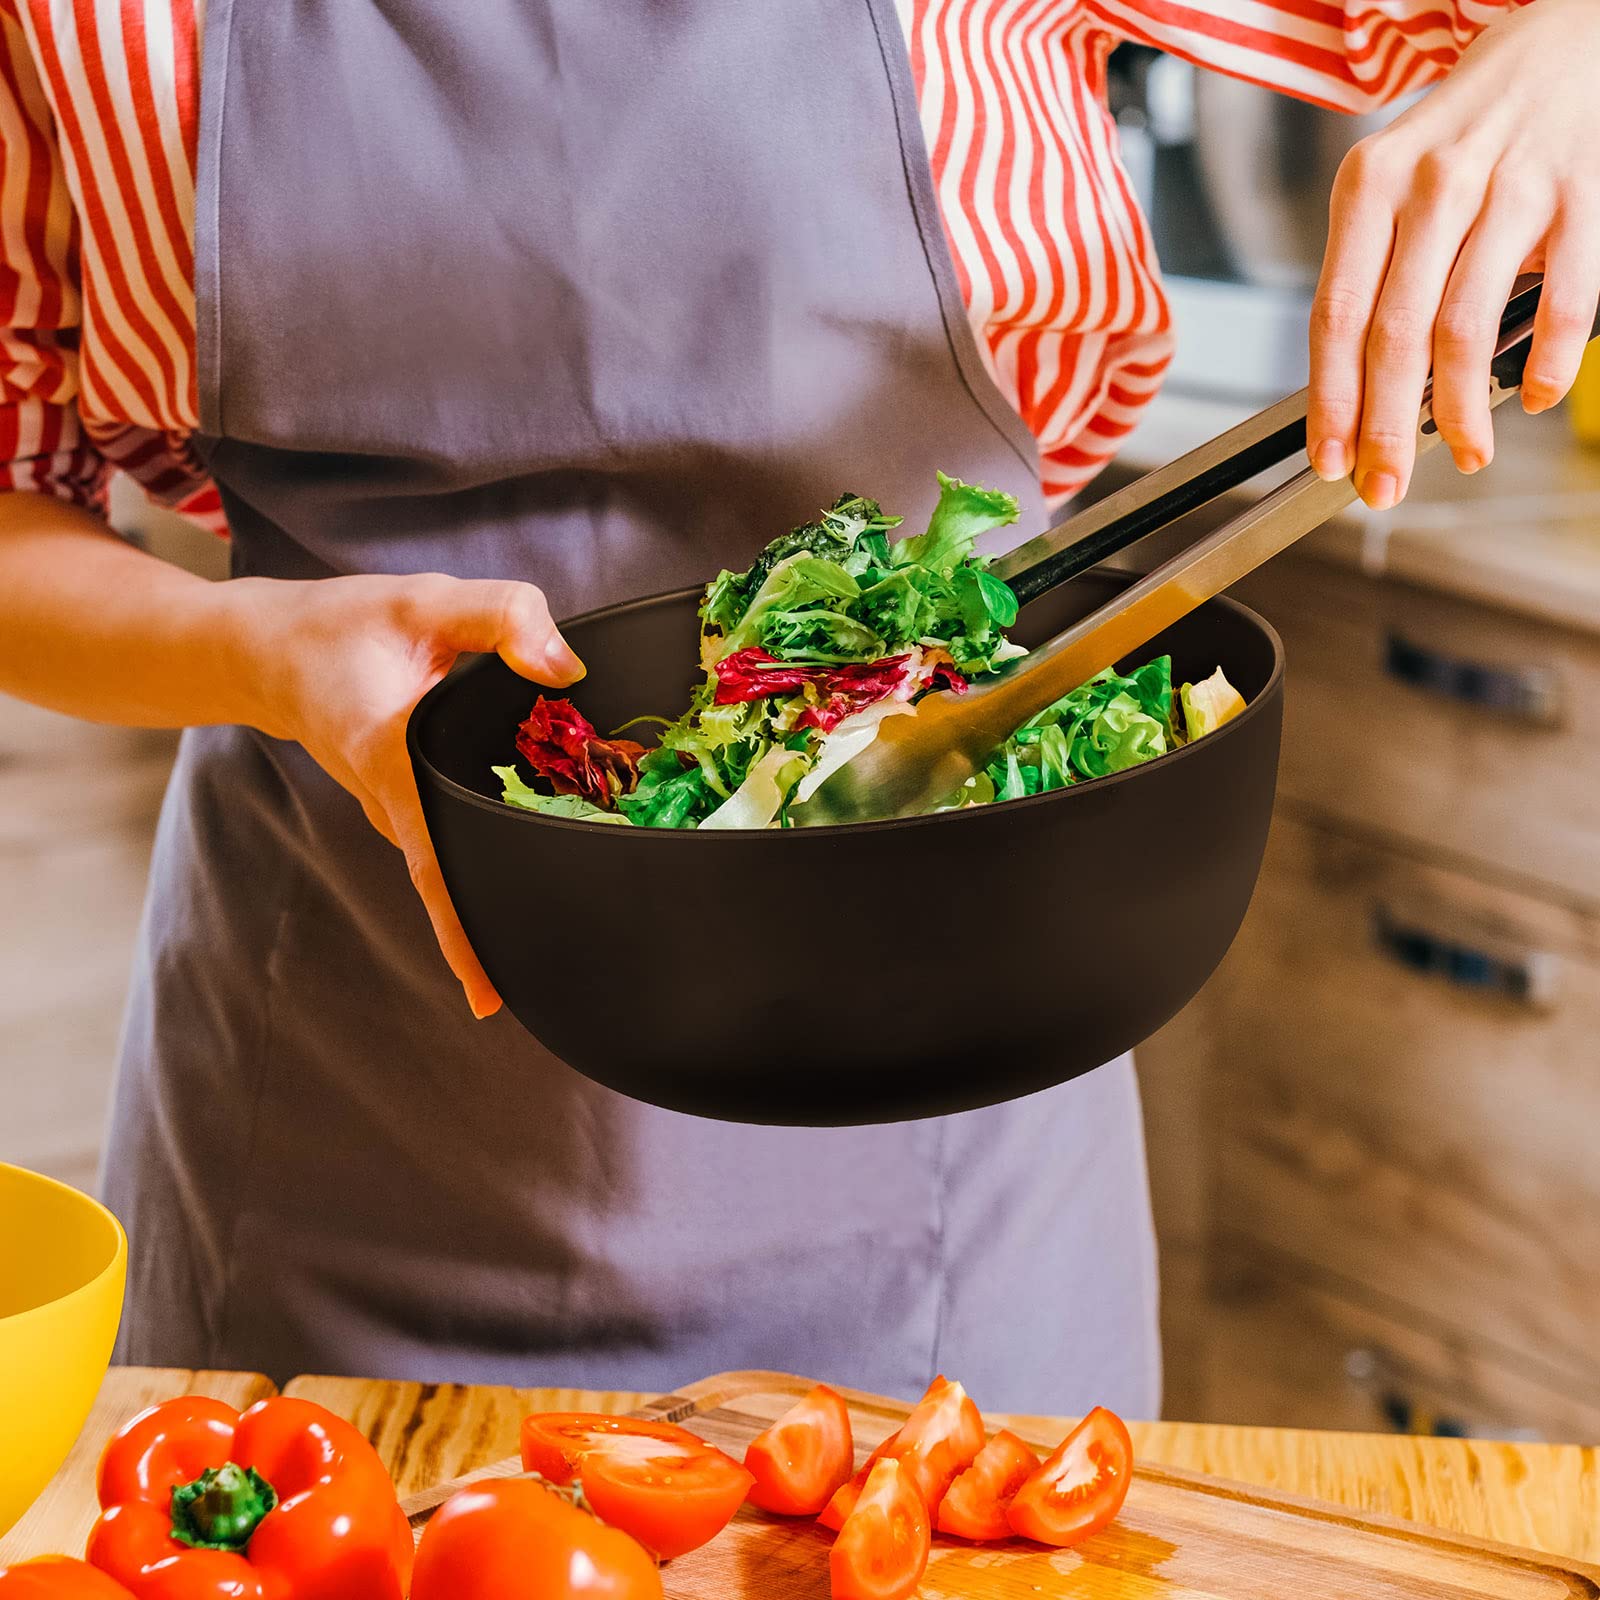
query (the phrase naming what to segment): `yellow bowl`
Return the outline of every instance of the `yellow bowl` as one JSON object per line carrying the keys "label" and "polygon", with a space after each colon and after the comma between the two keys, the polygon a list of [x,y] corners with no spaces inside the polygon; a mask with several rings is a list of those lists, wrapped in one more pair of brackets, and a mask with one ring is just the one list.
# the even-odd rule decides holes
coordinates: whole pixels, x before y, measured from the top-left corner
{"label": "yellow bowl", "polygon": [[65,1459],[82,1428],[108,1366],[121,1314],[126,1272],[126,1237],[116,1218],[96,1201],[57,1181],[0,1162],[0,1536],[18,1520]]}

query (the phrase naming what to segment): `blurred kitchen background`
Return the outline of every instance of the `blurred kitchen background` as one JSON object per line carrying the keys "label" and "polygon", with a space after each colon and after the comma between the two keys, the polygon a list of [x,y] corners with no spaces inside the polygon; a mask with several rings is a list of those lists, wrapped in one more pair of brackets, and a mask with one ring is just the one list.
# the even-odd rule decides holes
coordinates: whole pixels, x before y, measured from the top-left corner
{"label": "blurred kitchen background", "polygon": [[[1600,749],[1600,445],[1583,445],[1577,404],[1538,420],[1500,411],[1500,459],[1474,481],[1456,480],[1442,452],[1424,466],[1410,501],[1387,519],[1353,515],[1315,536],[1236,591],[1280,628],[1290,653],[1288,713],[1276,829],[1252,910],[1233,953],[1205,993],[1142,1052],[1153,1182],[1163,1246],[1168,1415],[1193,1420],[1600,1440],[1600,1163]],[[1113,58],[1114,99],[1128,165],[1142,193],[1169,276],[1180,350],[1168,388],[1105,486],[1163,462],[1305,382],[1304,335],[1333,174],[1348,145],[1377,124],[1312,110],[1131,46]],[[0,698],[0,1156],[92,1187],[146,862],[175,737],[75,724]],[[113,505],[118,527],[167,557],[220,577],[226,547],[146,505],[123,485]]]}

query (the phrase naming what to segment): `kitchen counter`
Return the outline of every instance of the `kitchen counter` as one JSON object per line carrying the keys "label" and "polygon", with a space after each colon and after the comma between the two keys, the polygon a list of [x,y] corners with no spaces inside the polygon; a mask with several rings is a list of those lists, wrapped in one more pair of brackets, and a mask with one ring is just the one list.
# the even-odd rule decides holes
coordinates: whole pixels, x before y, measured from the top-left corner
{"label": "kitchen counter", "polygon": [[[1371,513],[1358,504],[1295,548],[1324,560],[1587,631],[1600,632],[1600,452],[1577,443],[1562,411],[1529,418],[1513,400],[1495,414],[1497,455],[1490,467],[1469,479],[1459,475],[1443,448],[1421,461],[1408,499],[1392,513]],[[1106,476],[1108,488],[1174,458],[1243,420],[1240,405],[1169,392],[1158,397]],[[1256,491],[1230,496],[1226,503],[1241,507],[1256,497]]]}
{"label": "kitchen counter", "polygon": [[[1594,1450],[1576,1447],[1167,1423],[1133,1424],[1136,1448],[1143,1458],[1409,1519],[1469,1535],[1593,1561],[1600,1560],[1600,1458]],[[627,1410],[649,1397],[632,1393],[446,1386],[302,1376],[285,1391],[313,1399],[350,1418],[375,1442],[405,1494],[516,1451],[520,1416],[537,1409]],[[242,1406],[273,1392],[268,1380],[251,1374],[124,1368],[109,1373],[80,1442],[61,1473],[16,1528],[0,1540],[0,1564],[50,1552],[79,1553],[94,1516],[94,1462],[107,1435],[144,1405],[183,1393],[205,1393]]]}

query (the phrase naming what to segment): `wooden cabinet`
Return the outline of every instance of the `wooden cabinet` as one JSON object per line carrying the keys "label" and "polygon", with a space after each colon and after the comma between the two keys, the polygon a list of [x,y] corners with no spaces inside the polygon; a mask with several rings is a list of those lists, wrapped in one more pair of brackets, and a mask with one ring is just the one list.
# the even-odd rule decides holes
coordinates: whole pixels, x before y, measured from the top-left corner
{"label": "wooden cabinet", "polygon": [[1427,850],[1526,880],[1552,898],[1600,903],[1600,755],[1595,708],[1600,707],[1600,638],[1396,582],[1375,581],[1331,562],[1292,557],[1269,565],[1231,591],[1272,620],[1284,639],[1289,667],[1280,794],[1354,827],[1408,839]]}
{"label": "wooden cabinet", "polygon": [[1258,892],[1234,949],[1195,1006],[1153,1041],[1143,1060],[1157,1213],[1164,1243],[1169,1412],[1218,1420],[1322,1426],[1412,1426],[1600,1441],[1600,1161],[1600,753],[1589,731],[1600,692],[1600,641],[1295,554],[1257,575],[1239,592],[1279,626],[1289,650],[1288,702],[1279,807]]}
{"label": "wooden cabinet", "polygon": [[1203,1415],[1206,1421],[1377,1432],[1404,1431],[1483,1437],[1582,1440],[1600,1439],[1600,1393],[1555,1380],[1540,1366],[1489,1350],[1469,1334],[1433,1323],[1414,1307],[1386,1304],[1346,1287],[1302,1262],[1286,1260],[1245,1240],[1224,1239],[1204,1258],[1182,1251],[1165,1264],[1170,1317],[1193,1330],[1182,1344],[1184,1389],[1168,1388],[1167,1409],[1172,1416]]}

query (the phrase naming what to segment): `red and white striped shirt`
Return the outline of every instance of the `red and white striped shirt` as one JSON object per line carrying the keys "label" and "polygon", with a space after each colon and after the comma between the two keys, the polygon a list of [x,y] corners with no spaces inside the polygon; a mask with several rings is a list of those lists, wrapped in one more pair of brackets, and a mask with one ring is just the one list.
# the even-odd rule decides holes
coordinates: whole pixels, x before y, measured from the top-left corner
{"label": "red and white striped shirt", "polygon": [[[1209,0],[1202,10],[1170,0],[896,0],[909,45],[936,187],[968,311],[992,377],[1038,439],[1045,488],[1053,498],[1075,491],[1110,458],[1158,387],[1170,357],[1170,322],[1150,239],[1120,162],[1104,95],[1107,56],[1129,38],[1332,107],[1359,110],[1412,91],[1440,75],[1484,26],[1520,0]],[[100,507],[112,470],[127,470],[155,498],[222,528],[220,502],[189,446],[197,424],[193,234],[202,0],[0,0],[0,487],[36,489]]]}

